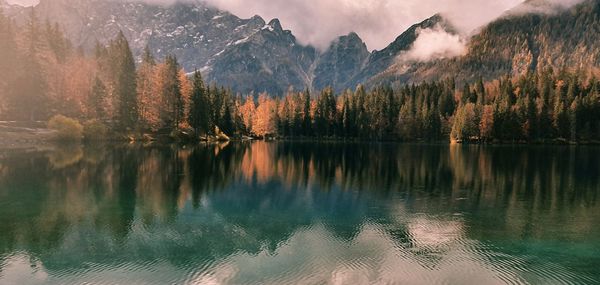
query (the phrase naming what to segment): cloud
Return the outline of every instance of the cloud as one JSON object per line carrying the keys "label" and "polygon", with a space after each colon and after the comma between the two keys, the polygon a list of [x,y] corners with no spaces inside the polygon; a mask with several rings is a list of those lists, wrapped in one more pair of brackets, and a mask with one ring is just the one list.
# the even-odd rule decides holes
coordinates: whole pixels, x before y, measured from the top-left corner
{"label": "cloud", "polygon": [[425,62],[437,59],[450,58],[460,56],[465,54],[467,49],[466,46],[467,43],[465,39],[459,35],[449,33],[437,24],[434,28],[417,30],[418,36],[410,50],[398,56],[400,61],[414,61]]}
{"label": "cloud", "polygon": [[213,5],[243,17],[249,17],[258,14],[268,19],[279,18],[286,29],[291,29],[301,43],[308,44],[324,49],[337,37],[352,32],[358,33],[371,49],[381,49],[391,42],[400,34],[412,25],[432,16],[437,13],[441,13],[451,21],[462,33],[469,33],[473,30],[494,20],[507,10],[519,4],[524,0],[500,0],[496,1],[482,0],[252,0],[207,0]]}
{"label": "cloud", "polygon": [[[7,3],[12,4],[16,4],[24,6],[31,6],[35,5],[40,1],[38,0],[5,0]],[[1,4],[1,0],[0,2]]]}
{"label": "cloud", "polygon": [[[465,12],[464,8],[469,9],[470,5],[462,6],[456,6],[441,13],[458,30],[458,34],[450,33],[445,30],[439,25],[430,29],[418,30],[416,39],[409,51],[402,53],[396,58],[400,64],[411,61],[426,62],[439,59],[458,57],[464,55],[467,51],[468,37],[479,28],[502,16],[529,13],[553,13],[580,3],[585,0],[533,0],[523,3],[516,3],[514,7],[508,11],[500,9],[502,5],[493,8],[498,2],[491,1],[489,8],[485,14]],[[460,15],[472,15],[472,17],[465,17]]]}
{"label": "cloud", "polygon": [[510,11],[510,15],[517,15],[529,13],[533,13],[552,14],[563,9],[568,8],[574,5],[581,3],[586,0],[531,0]]}
{"label": "cloud", "polygon": [[[357,32],[367,44],[370,49],[382,49],[410,26],[432,16],[437,13],[441,14],[451,22],[462,34],[467,35],[501,16],[511,9],[523,3],[523,0],[371,0],[103,0],[107,1],[143,1],[155,4],[171,4],[177,1],[198,2],[205,1],[215,7],[229,11],[238,16],[245,18],[260,15],[268,21],[273,18],[279,18],[284,28],[292,30],[300,43],[312,45],[322,50],[327,48],[331,42],[341,35],[351,32]],[[550,2],[565,7],[581,2],[581,0],[529,0],[536,2]],[[12,3],[31,4],[38,0],[7,0]]]}

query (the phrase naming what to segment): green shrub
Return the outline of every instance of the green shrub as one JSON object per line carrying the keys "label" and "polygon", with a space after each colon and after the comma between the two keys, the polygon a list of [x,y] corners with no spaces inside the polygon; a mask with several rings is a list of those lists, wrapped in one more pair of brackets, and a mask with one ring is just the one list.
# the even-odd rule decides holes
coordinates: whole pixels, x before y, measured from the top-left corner
{"label": "green shrub", "polygon": [[108,131],[108,129],[102,122],[95,120],[89,120],[84,123],[83,131],[83,135],[86,141],[99,141],[106,140]]}
{"label": "green shrub", "polygon": [[77,120],[60,115],[55,115],[57,116],[52,117],[48,123],[48,128],[56,131],[56,140],[63,141],[71,141],[75,142],[81,140],[83,135],[83,128],[81,124]]}

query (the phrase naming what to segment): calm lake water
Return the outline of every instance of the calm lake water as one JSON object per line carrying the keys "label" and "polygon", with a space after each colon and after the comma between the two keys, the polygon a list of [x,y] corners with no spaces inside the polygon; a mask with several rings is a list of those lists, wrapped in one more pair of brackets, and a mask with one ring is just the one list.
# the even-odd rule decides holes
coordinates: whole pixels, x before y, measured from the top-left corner
{"label": "calm lake water", "polygon": [[127,145],[123,146],[74,146],[41,150],[0,150],[0,284],[600,284],[600,147],[427,146],[390,144],[257,143],[192,147]]}

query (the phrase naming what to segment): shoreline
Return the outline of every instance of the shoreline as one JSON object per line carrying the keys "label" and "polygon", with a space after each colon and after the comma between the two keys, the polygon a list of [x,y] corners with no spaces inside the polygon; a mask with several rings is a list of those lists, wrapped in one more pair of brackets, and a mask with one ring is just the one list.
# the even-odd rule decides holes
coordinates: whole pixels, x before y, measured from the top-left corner
{"label": "shoreline", "polygon": [[324,143],[393,143],[426,144],[471,145],[480,145],[484,146],[503,145],[544,146],[555,146],[559,145],[568,146],[595,146],[600,145],[600,141],[592,140],[583,140],[574,142],[566,139],[560,138],[528,141],[524,140],[515,140],[507,141],[497,140],[485,141],[475,140],[467,141],[455,140],[447,138],[438,140],[417,139],[413,140],[387,139],[369,139],[334,137],[307,137],[303,136],[289,137],[274,137],[261,138],[237,135],[223,140],[219,136],[213,135],[195,138],[194,136],[182,131],[178,134],[152,133],[110,133],[103,139],[98,139],[75,141],[62,141],[56,139],[56,131],[43,127],[39,124],[32,126],[10,126],[6,124],[0,124],[0,149],[17,149],[36,148],[44,146],[68,145],[73,143],[86,145],[91,144],[131,143],[154,144],[180,144],[184,145],[199,144],[218,144],[228,142],[252,142],[256,141],[279,142]]}
{"label": "shoreline", "polygon": [[304,143],[372,143],[377,144],[381,143],[404,144],[423,144],[467,146],[573,146],[600,146],[600,141],[584,141],[574,142],[556,139],[545,141],[534,141],[530,142],[522,141],[468,142],[455,142],[448,140],[377,140],[355,139],[331,138],[289,138],[255,139],[245,139],[235,138],[225,141],[213,140],[189,139],[183,140],[175,138],[159,138],[151,140],[122,138],[124,136],[116,136],[109,139],[101,140],[61,141],[53,138],[51,133],[40,135],[28,133],[4,132],[0,130],[0,149],[26,149],[51,148],[55,146],[76,144],[81,145],[108,144],[133,144],[156,145],[216,145],[226,143],[269,142]]}

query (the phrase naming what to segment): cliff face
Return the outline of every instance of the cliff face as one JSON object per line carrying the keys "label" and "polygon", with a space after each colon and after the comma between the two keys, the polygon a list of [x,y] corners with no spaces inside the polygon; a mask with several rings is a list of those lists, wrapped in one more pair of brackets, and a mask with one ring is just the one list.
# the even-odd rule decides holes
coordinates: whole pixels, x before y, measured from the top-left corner
{"label": "cliff face", "polygon": [[346,36],[342,36],[331,44],[327,51],[320,56],[314,72],[314,80],[312,85],[314,89],[321,90],[328,86],[332,86],[334,90],[339,92],[346,88],[351,88],[353,84],[352,80],[362,69],[367,62],[370,55],[366,45],[356,33],[351,33]]}

